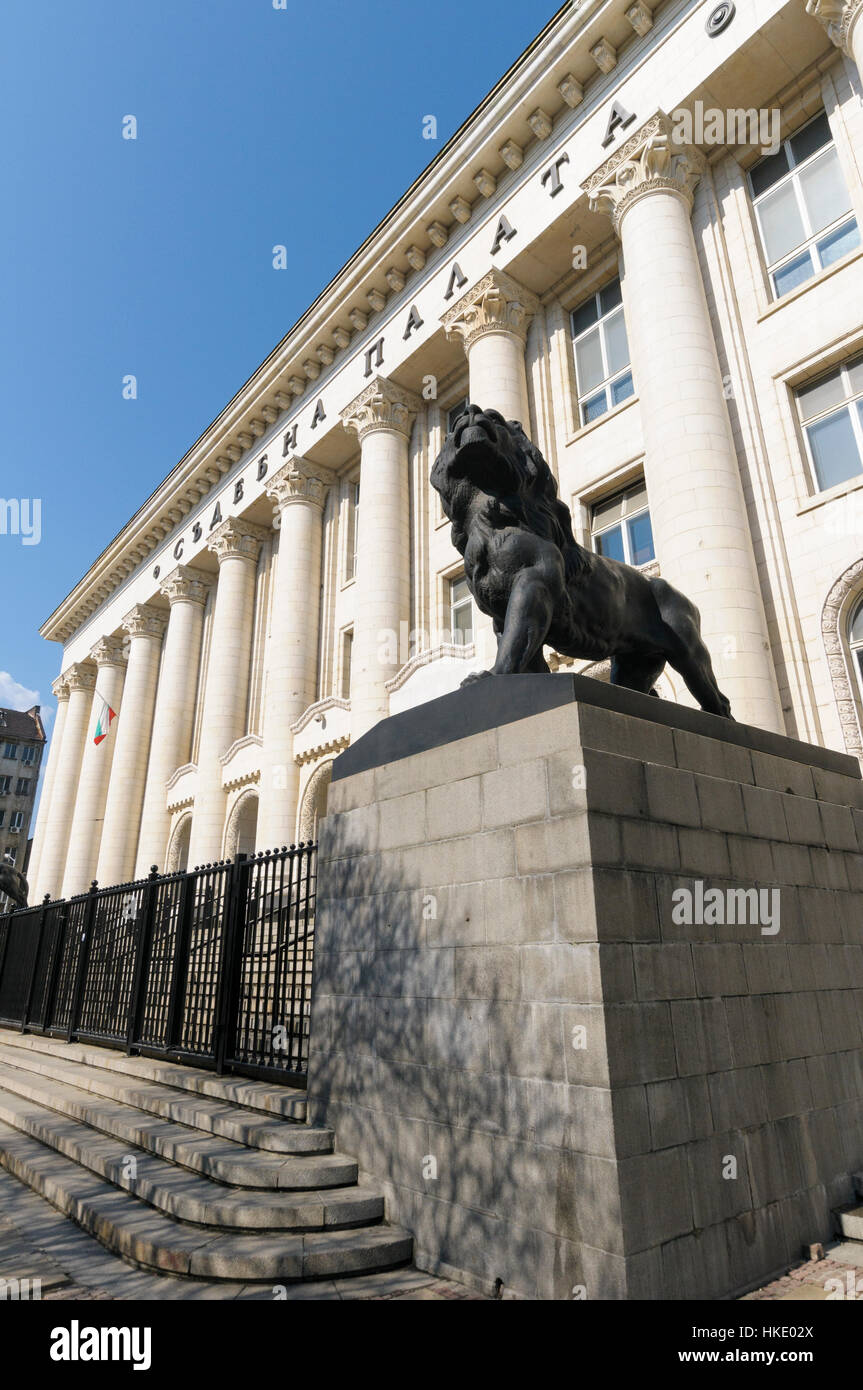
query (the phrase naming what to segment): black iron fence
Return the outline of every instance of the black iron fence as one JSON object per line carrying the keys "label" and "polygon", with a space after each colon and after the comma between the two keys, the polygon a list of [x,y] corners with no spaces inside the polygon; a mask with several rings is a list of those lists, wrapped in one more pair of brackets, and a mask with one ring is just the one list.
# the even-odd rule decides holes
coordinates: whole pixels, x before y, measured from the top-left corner
{"label": "black iron fence", "polygon": [[94,884],[89,893],[0,916],[0,1023],[59,1038],[96,1042],[146,1055],[288,1083],[303,1083],[307,1067],[314,924],[316,854],[312,844],[205,866],[192,872],[163,875],[101,890]]}

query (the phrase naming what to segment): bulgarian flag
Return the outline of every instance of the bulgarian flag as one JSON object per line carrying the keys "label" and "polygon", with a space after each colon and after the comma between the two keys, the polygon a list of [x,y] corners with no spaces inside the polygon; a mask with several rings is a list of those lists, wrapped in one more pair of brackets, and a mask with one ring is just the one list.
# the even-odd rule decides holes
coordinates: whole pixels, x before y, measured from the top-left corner
{"label": "bulgarian flag", "polygon": [[97,720],[93,741],[97,745],[101,743],[107,736],[111,723],[116,717],[116,713],[110,706],[107,701],[103,701],[102,708]]}

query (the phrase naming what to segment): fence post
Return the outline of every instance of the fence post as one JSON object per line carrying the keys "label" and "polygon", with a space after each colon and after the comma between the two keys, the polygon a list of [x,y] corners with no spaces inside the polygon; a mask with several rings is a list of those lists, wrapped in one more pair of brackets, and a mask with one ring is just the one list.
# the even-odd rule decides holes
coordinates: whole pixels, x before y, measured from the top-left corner
{"label": "fence post", "polygon": [[135,931],[135,958],[127,1024],[126,1053],[130,1055],[141,1028],[147,980],[147,966],[149,959],[157,896],[158,866],[152,865],[143,892],[143,900]]}
{"label": "fence post", "polygon": [[235,1029],[238,1003],[238,992],[235,988],[236,963],[245,920],[246,893],[242,889],[246,881],[244,870],[247,855],[239,852],[229,870],[229,881],[225,909],[225,918],[221,946],[216,1015],[215,1050],[215,1067],[217,1074],[222,1074]]}
{"label": "fence post", "polygon": [[98,898],[98,881],[93,880],[90,886],[81,931],[81,944],[77,963],[75,984],[72,996],[66,1042],[71,1043],[79,1023],[91,943],[96,906]]}
{"label": "fence post", "polygon": [[0,925],[3,929],[0,938],[0,988],[2,988],[3,979],[8,948],[9,934],[10,936],[9,914],[3,914],[0,920]]}
{"label": "fence post", "polygon": [[41,953],[44,933],[47,905],[50,899],[50,895],[46,894],[41,905],[39,919],[37,941],[26,1002],[22,1015],[20,1030],[22,1034],[26,1031],[26,1026],[32,1011],[33,998]]}
{"label": "fence post", "polygon": [[[50,977],[47,983],[45,1008],[42,1026],[42,1033],[49,1033],[52,1025],[58,983],[64,955],[69,948],[67,933],[68,917],[68,903],[60,902],[59,909],[59,924],[56,935],[54,955],[51,962]],[[58,907],[54,902],[53,907]]]}
{"label": "fence post", "polygon": [[171,989],[165,1031],[164,1046],[167,1051],[176,1046],[180,1033],[186,980],[188,971],[188,961],[192,908],[196,900],[197,871],[189,871],[184,876],[181,885],[173,957],[173,971],[171,979]]}

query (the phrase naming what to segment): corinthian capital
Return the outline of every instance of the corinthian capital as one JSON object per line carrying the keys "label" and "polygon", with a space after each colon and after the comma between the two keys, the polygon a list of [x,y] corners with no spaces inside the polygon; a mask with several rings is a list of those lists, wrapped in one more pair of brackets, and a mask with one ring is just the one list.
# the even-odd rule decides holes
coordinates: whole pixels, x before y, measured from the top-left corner
{"label": "corinthian capital", "polygon": [[121,666],[126,664],[126,658],[122,639],[112,636],[102,638],[91,648],[90,657],[98,667],[113,665]]}
{"label": "corinthian capital", "polygon": [[477,338],[487,333],[508,333],[525,342],[528,327],[539,303],[538,298],[501,270],[494,269],[487,274],[443,315],[441,321],[449,340],[461,339],[466,353]]}
{"label": "corinthian capital", "polygon": [[138,604],[123,619],[121,625],[126,632],[133,638],[138,637],[147,637],[159,641],[163,635],[167,622],[167,616],[164,611],[153,606],[144,604]]}
{"label": "corinthian capital", "polygon": [[589,196],[591,211],[609,212],[618,236],[624,213],[641,197],[662,191],[683,197],[691,211],[695,189],[705,166],[704,158],[698,150],[676,140],[672,122],[664,112],[658,111],[581,185]]}
{"label": "corinthian capital", "polygon": [[269,534],[267,530],[237,518],[229,518],[220,524],[211,534],[208,541],[208,548],[214,552],[220,565],[228,558],[241,557],[253,563],[257,561],[261,543],[267,539]]}
{"label": "corinthian capital", "polygon": [[265,485],[266,494],[273,498],[279,512],[292,503],[305,503],[322,509],[329,489],[334,480],[334,475],[328,470],[312,463],[298,455],[291,455],[279,469],[273,473]]}
{"label": "corinthian capital", "polygon": [[96,679],[96,670],[90,663],[79,662],[72,665],[63,672],[60,678],[70,694],[77,691],[92,692],[95,687]]}
{"label": "corinthian capital", "polygon": [[187,566],[179,565],[167,575],[160,586],[160,591],[168,600],[171,605],[179,601],[187,601],[204,605],[212,582],[202,573]]}
{"label": "corinthian capital", "polygon": [[339,414],[345,428],[356,430],[361,443],[368,434],[377,430],[388,430],[410,436],[411,427],[420,403],[417,397],[386,379],[378,376]]}
{"label": "corinthian capital", "polygon": [[853,56],[850,44],[851,29],[854,22],[863,10],[863,0],[807,0],[806,11],[824,26],[832,42],[850,56]]}

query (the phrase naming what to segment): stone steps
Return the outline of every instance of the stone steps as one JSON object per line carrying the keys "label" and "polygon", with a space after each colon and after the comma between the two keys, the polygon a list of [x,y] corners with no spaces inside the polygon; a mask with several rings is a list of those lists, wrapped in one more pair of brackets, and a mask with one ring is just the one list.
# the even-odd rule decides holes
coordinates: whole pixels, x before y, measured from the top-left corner
{"label": "stone steps", "polygon": [[412,1237],[400,1229],[382,1225],[343,1230],[290,1234],[242,1234],[214,1232],[173,1220],[8,1125],[0,1121],[0,1155],[4,1166],[113,1252],[144,1268],[208,1279],[277,1282],[334,1277],[393,1268],[411,1259]]}
{"label": "stone steps", "polygon": [[270,1152],[320,1154],[333,1152],[333,1131],[257,1115],[243,1108],[215,1098],[199,1096],[162,1083],[144,1081],[50,1053],[8,1046],[0,1041],[0,1065],[7,1065],[35,1074],[68,1081],[70,1085],[88,1092],[241,1144]]}
{"label": "stone steps", "polygon": [[128,1055],[110,1048],[81,1043],[69,1044],[56,1039],[0,1028],[0,1044],[31,1052],[37,1052],[67,1060],[84,1062],[90,1067],[152,1081],[201,1096],[207,1096],[262,1114],[303,1122],[306,1117],[306,1099],[304,1091],[281,1085],[232,1076],[218,1076],[212,1072],[168,1061]]}
{"label": "stone steps", "polygon": [[0,1031],[0,1163],[113,1252],[142,1268],[203,1279],[271,1283],[367,1274],[399,1267],[412,1259],[412,1239],[408,1232],[385,1224],[382,1195],[357,1186],[357,1162],[334,1151],[332,1131],[303,1124],[304,1097],[274,1085],[225,1077],[176,1064],[131,1057],[107,1049]]}
{"label": "stone steps", "polygon": [[47,1106],[102,1133],[222,1183],[240,1187],[273,1190],[303,1190],[342,1186],[357,1182],[357,1166],[354,1160],[337,1154],[300,1154],[266,1153],[237,1142],[201,1131],[187,1124],[166,1120],[130,1105],[96,1096],[67,1081],[59,1063],[56,1076],[41,1076],[8,1064],[6,1058],[1,1058],[0,1086],[11,1093]]}
{"label": "stone steps", "polygon": [[310,1230],[361,1225],[379,1221],[383,1215],[383,1199],[357,1186],[297,1194],[230,1188],[187,1171],[144,1151],[130,1152],[129,1146],[53,1111],[48,1103],[39,1104],[12,1093],[0,1084],[0,1120],[86,1168],[170,1216],[190,1223],[236,1230]]}

